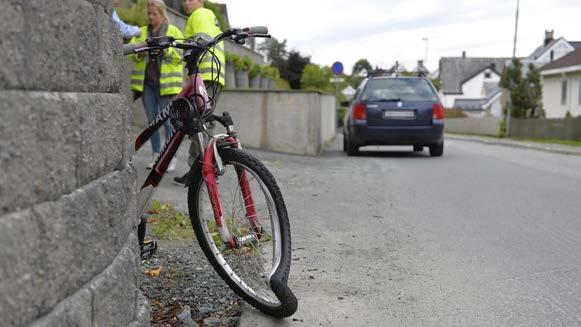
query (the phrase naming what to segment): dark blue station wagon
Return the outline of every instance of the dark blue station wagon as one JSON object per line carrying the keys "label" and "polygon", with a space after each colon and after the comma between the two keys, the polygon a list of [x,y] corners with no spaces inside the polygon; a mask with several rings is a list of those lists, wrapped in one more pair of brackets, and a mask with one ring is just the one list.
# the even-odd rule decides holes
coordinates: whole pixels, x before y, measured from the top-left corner
{"label": "dark blue station wagon", "polygon": [[342,103],[351,107],[344,120],[344,151],[351,155],[356,155],[359,151],[359,147],[370,145],[412,145],[415,152],[421,152],[425,146],[429,147],[430,156],[438,157],[443,155],[444,145],[444,109],[440,101],[434,86],[426,77],[369,77],[361,83],[351,103]]}

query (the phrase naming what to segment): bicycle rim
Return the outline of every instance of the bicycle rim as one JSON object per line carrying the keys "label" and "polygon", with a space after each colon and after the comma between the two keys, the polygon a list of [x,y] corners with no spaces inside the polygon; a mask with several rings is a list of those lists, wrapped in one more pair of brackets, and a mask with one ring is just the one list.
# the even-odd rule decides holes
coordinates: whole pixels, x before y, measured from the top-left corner
{"label": "bicycle rim", "polygon": [[[222,204],[223,214],[231,234],[239,238],[254,236],[253,241],[238,249],[229,249],[221,240],[216,230],[216,225],[207,190],[204,184],[201,180],[197,188],[198,214],[201,224],[204,240],[208,245],[214,258],[227,277],[244,293],[264,305],[271,307],[278,307],[281,303],[271,289],[269,280],[280,264],[282,254],[281,229],[276,204],[270,191],[257,172],[238,162],[226,162],[225,167],[225,174],[216,178]],[[247,174],[258,222],[263,231],[259,235],[255,233],[250,220],[246,217],[247,213],[246,206],[240,185],[236,169],[243,171]]]}

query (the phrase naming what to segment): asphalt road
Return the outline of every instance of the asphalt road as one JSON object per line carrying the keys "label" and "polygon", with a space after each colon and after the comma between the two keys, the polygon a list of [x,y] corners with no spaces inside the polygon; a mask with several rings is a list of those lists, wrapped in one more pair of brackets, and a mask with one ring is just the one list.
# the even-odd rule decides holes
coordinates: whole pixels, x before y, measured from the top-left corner
{"label": "asphalt road", "polygon": [[294,252],[290,284],[301,302],[298,313],[283,322],[266,317],[249,307],[244,308],[242,326],[572,326],[581,326],[581,157],[570,156],[461,141],[447,140],[444,158],[430,158],[426,153],[383,151],[393,148],[375,148],[359,157],[348,157],[340,151],[338,138],[333,149],[317,158],[310,158],[253,151],[274,172],[284,193],[291,220]]}

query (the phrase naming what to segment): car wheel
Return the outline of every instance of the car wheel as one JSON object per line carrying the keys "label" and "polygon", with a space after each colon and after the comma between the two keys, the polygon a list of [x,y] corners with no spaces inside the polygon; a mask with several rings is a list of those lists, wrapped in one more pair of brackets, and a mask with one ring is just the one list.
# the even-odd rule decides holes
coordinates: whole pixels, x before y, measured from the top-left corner
{"label": "car wheel", "polygon": [[413,147],[413,151],[416,152],[422,152],[423,150],[423,146],[420,146],[416,145]]}
{"label": "car wheel", "polygon": [[443,155],[444,149],[444,142],[440,143],[442,144],[436,145],[431,145],[429,148],[430,156],[435,157],[440,157]]}
{"label": "car wheel", "polygon": [[346,151],[349,156],[354,156],[358,154],[359,152],[359,146],[352,144],[352,142],[347,137],[346,144]]}

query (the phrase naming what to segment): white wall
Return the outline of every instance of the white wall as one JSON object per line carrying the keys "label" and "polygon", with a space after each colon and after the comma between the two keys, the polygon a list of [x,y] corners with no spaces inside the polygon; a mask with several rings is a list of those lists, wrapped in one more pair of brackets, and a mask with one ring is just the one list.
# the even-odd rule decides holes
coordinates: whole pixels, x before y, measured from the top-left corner
{"label": "white wall", "polygon": [[[494,82],[498,83],[500,80],[500,75],[489,69],[488,70],[483,71],[462,85],[462,94],[445,94],[440,91],[440,96],[442,100],[444,107],[449,108],[453,108],[456,99],[484,99],[484,82]],[[491,78],[485,78],[485,73],[491,73]]]}
{"label": "white wall", "polygon": [[[489,69],[487,69],[463,84],[462,87],[463,97],[469,99],[481,99],[485,98],[484,93],[484,82],[494,82],[498,83],[500,80],[500,76],[496,73]],[[486,73],[490,74],[490,78],[485,78]]]}
{"label": "white wall", "polygon": [[[581,72],[575,72],[562,75],[543,76],[543,107],[546,113],[546,118],[564,118],[568,111],[574,116],[581,116],[581,104],[579,104]],[[564,80],[568,81],[567,102],[564,106],[561,100],[562,84]]]}

